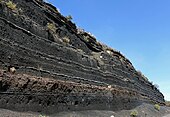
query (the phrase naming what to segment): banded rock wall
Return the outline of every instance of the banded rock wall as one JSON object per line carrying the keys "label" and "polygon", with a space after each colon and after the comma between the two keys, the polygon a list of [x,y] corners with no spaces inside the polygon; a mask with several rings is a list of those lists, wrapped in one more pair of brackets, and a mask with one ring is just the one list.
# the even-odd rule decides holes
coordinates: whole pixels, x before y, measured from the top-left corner
{"label": "banded rock wall", "polygon": [[[8,0],[1,0],[0,7],[0,67],[1,71],[0,80],[0,107],[25,111],[29,110],[34,111],[43,111],[49,113],[66,110],[102,109],[112,110],[129,109],[143,102],[147,102],[164,103],[164,98],[157,88],[152,85],[147,79],[136,71],[133,66],[132,63],[119,52],[112,49],[96,41],[95,37],[84,31],[77,29],[76,25],[59,13],[56,8],[49,4],[39,0],[14,0],[13,3],[17,4],[16,9],[12,9],[6,4]],[[17,72],[11,75],[7,70],[11,67],[15,67]],[[51,24],[52,28],[47,25]]]}

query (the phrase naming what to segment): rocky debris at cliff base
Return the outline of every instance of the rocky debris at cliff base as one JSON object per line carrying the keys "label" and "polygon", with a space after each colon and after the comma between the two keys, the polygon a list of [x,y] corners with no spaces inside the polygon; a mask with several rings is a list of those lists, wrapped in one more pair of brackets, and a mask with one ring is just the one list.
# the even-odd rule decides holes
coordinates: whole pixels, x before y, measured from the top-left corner
{"label": "rocky debris at cliff base", "polygon": [[42,113],[24,112],[18,112],[4,109],[0,109],[0,117],[130,117],[130,113],[134,110],[137,110],[138,114],[138,116],[136,117],[170,117],[170,107],[162,106],[161,107],[160,111],[158,111],[154,109],[154,105],[143,103],[143,104],[131,110],[123,110],[115,112],[111,111],[99,110],[95,110],[79,111],[61,112],[56,114],[48,115],[46,115]]}

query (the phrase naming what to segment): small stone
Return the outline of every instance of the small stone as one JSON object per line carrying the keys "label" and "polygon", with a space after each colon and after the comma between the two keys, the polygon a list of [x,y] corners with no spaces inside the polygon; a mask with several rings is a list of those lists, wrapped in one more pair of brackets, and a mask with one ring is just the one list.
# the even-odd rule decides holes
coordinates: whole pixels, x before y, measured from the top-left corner
{"label": "small stone", "polygon": [[15,67],[11,67],[10,69],[10,73],[14,74],[16,71]]}
{"label": "small stone", "polygon": [[109,54],[111,54],[111,51],[109,50],[105,51]]}
{"label": "small stone", "polygon": [[110,84],[108,87],[109,89],[113,87],[111,86]]}

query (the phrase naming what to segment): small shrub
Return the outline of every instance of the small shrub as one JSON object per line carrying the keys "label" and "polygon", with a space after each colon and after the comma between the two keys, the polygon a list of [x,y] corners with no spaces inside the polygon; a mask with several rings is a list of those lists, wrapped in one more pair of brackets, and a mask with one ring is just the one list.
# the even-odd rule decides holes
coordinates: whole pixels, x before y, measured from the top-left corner
{"label": "small shrub", "polygon": [[133,110],[130,114],[131,117],[137,117],[138,113],[138,111],[137,110]]}
{"label": "small shrub", "polygon": [[65,37],[64,36],[63,41],[64,43],[69,44],[70,43],[70,39],[69,39]]}
{"label": "small shrub", "polygon": [[158,89],[159,89],[159,85],[158,84],[154,84],[154,87]]}
{"label": "small shrub", "polygon": [[70,15],[66,16],[66,19],[69,21],[73,20],[72,19],[72,17],[73,16]]}
{"label": "small shrub", "polygon": [[11,1],[7,1],[9,2],[6,2],[6,6],[12,10],[17,10],[16,5],[16,4]]}
{"label": "small shrub", "polygon": [[154,107],[155,109],[159,111],[160,109],[160,105],[159,104],[155,104]]}
{"label": "small shrub", "polygon": [[91,41],[89,40],[91,39],[87,36],[88,37],[84,36],[84,40],[87,42]]}
{"label": "small shrub", "polygon": [[56,32],[56,29],[55,24],[51,23],[47,23],[47,27],[49,31],[50,29],[52,32]]}

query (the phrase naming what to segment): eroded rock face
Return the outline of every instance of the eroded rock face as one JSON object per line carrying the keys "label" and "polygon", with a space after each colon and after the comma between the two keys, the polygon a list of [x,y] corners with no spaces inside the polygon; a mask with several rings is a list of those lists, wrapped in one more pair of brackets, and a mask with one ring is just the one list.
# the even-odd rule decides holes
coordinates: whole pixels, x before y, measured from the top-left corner
{"label": "eroded rock face", "polygon": [[[29,110],[34,111],[41,111],[49,113],[52,113],[65,110],[74,110],[97,109],[114,110],[129,109],[139,104],[144,101],[147,102],[164,103],[164,98],[157,88],[156,88],[143,76],[136,71],[130,61],[124,57],[121,53],[110,48],[96,41],[95,37],[84,31],[77,29],[74,24],[59,13],[56,8],[51,5],[39,0],[14,0],[13,3],[17,5],[15,10],[8,7],[5,0],[2,0],[0,4],[0,82],[0,107],[25,111]],[[9,69],[13,67],[17,70],[14,74],[8,73]]]}

